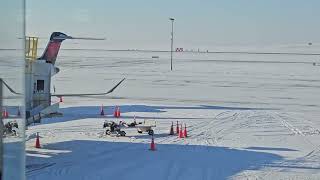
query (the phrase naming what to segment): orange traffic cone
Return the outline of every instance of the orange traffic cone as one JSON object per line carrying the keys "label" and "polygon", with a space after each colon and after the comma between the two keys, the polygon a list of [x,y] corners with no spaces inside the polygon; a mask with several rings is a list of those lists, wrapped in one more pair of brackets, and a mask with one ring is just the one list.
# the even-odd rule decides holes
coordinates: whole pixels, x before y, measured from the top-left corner
{"label": "orange traffic cone", "polygon": [[179,138],[183,138],[183,134],[182,125],[181,123],[181,128],[179,132]]}
{"label": "orange traffic cone", "polygon": [[7,111],[5,111],[5,118],[8,118],[9,116],[9,112]]}
{"label": "orange traffic cone", "polygon": [[63,99],[61,95],[59,98],[60,100],[58,101],[63,102]]}
{"label": "orange traffic cone", "polygon": [[5,113],[6,109],[4,107],[2,110],[2,118],[5,118]]}
{"label": "orange traffic cone", "polygon": [[35,147],[36,148],[41,148],[40,143],[39,137],[39,133],[37,132],[36,142]]}
{"label": "orange traffic cone", "polygon": [[117,112],[117,117],[120,117],[120,107],[118,105]]}
{"label": "orange traffic cone", "polygon": [[7,110],[6,109],[5,107],[4,110],[2,114],[3,119],[4,118],[8,118],[9,116],[9,114]]}
{"label": "orange traffic cone", "polygon": [[150,145],[150,149],[151,151],[155,151],[156,149],[154,141],[154,137],[152,136],[151,144]]}
{"label": "orange traffic cone", "polygon": [[17,116],[20,117],[21,116],[20,107],[18,107]]}
{"label": "orange traffic cone", "polygon": [[184,135],[185,139],[187,137],[187,133],[186,122],[185,124]]}
{"label": "orange traffic cone", "polygon": [[177,120],[176,132],[178,136],[179,134],[179,125]]}
{"label": "orange traffic cone", "polygon": [[117,106],[115,106],[114,113],[114,117],[117,117],[118,113],[117,112],[117,108],[118,110]]}
{"label": "orange traffic cone", "polygon": [[173,121],[171,126],[169,135],[174,135],[173,123]]}
{"label": "orange traffic cone", "polygon": [[102,104],[100,110],[100,115],[102,116],[106,115],[104,113],[104,109]]}

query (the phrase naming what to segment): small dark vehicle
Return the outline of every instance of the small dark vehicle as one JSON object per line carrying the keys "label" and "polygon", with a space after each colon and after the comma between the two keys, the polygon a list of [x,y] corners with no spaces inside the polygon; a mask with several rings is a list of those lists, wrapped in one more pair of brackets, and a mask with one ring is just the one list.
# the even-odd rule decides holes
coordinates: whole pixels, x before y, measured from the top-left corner
{"label": "small dark vehicle", "polygon": [[103,125],[103,128],[107,128],[105,134],[108,135],[113,135],[113,134],[117,136],[124,136],[126,135],[125,131],[121,130],[120,125],[119,125],[116,123],[112,121],[105,121]]}
{"label": "small dark vehicle", "polygon": [[6,122],[8,123],[4,124],[4,132],[3,132],[5,136],[11,135],[12,136],[16,136],[17,134],[16,128],[17,130],[18,128],[18,123],[15,121],[9,121],[11,122]]}

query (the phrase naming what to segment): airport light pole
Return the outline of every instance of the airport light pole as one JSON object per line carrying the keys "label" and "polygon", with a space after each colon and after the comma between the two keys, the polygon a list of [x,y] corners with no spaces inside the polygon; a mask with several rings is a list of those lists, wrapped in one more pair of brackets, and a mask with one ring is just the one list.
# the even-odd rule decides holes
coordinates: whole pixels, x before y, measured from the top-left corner
{"label": "airport light pole", "polygon": [[171,72],[172,70],[172,63],[173,49],[173,28],[174,20],[176,19],[172,18],[169,18],[169,20],[170,20],[172,25],[171,38]]}

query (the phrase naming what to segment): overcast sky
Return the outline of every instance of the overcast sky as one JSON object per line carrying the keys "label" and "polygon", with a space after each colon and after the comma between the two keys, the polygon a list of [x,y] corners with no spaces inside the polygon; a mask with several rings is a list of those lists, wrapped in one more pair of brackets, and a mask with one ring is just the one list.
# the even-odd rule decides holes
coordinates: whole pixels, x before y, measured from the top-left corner
{"label": "overcast sky", "polygon": [[118,0],[111,1],[107,0],[27,0],[27,34],[46,38],[54,31],[59,31],[76,36],[83,36],[104,37],[108,39],[103,42],[73,42],[68,45],[81,44],[85,46],[92,43],[102,48],[116,49],[123,48],[142,48],[157,49],[170,48],[170,39],[171,25],[168,17],[175,17],[175,46],[189,48],[207,48],[217,45],[247,45],[303,43],[312,42],[320,42],[320,25],[319,21],[320,13],[320,0],[310,0],[306,1],[298,0],[198,0]]}

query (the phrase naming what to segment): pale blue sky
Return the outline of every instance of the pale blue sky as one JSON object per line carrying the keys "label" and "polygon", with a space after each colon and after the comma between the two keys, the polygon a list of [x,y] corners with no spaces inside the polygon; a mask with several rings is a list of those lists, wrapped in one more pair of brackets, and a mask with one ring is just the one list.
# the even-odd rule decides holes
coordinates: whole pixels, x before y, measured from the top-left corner
{"label": "pale blue sky", "polygon": [[175,47],[209,47],[216,45],[243,44],[264,44],[320,42],[320,25],[319,21],[320,13],[320,0],[310,0],[306,1],[298,0],[199,0],[159,0],[155,1],[149,0],[116,0],[112,1],[104,0],[27,0],[27,34],[46,37],[53,31],[60,31],[77,36],[107,37],[106,42],[92,43],[104,48],[147,48],[152,49],[169,47],[171,26],[168,17],[175,17]]}
{"label": "pale blue sky", "polygon": [[10,48],[19,49],[23,47],[23,42],[18,39],[23,37],[23,30],[24,26],[23,21],[24,16],[23,11],[23,1],[21,0],[1,0],[0,3],[0,24],[1,22],[0,29],[0,48]]}

